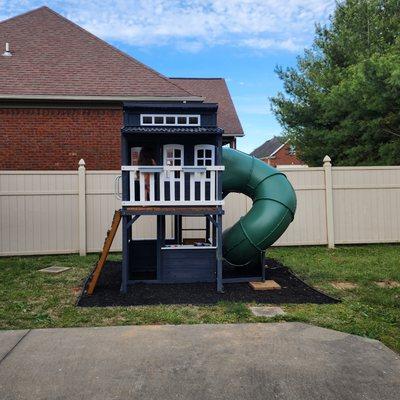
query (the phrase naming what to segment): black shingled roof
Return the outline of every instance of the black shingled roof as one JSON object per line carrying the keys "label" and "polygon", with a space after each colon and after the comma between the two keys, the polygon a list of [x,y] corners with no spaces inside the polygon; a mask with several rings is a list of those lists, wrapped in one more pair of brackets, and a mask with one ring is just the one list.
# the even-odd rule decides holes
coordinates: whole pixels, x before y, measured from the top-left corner
{"label": "black shingled roof", "polygon": [[192,134],[223,134],[223,129],[215,127],[177,127],[155,126],[127,126],[122,128],[122,133],[163,133]]}

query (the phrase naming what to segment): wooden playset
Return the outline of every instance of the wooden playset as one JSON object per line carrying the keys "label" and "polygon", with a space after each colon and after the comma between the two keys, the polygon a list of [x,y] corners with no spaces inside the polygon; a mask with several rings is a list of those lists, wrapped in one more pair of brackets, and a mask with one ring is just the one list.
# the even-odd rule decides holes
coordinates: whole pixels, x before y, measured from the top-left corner
{"label": "wooden playset", "polygon": [[[87,285],[87,293],[92,294],[95,287],[120,221],[122,221],[122,277],[121,292],[127,292],[129,286],[139,282],[146,283],[174,283],[215,282],[217,291],[222,292],[224,283],[235,282],[261,281],[265,280],[264,252],[285,230],[293,219],[296,205],[296,198],[293,189],[284,174],[257,159],[239,151],[223,147],[223,130],[217,126],[217,104],[209,103],[163,102],[130,102],[124,104],[124,125],[121,131],[121,181],[122,191],[121,202],[122,208],[115,214],[112,226],[105,241],[103,251]],[[223,232],[222,225],[224,198],[229,192],[242,192],[253,199],[253,208],[233,226]],[[134,223],[143,215],[156,215],[157,238],[147,240],[134,238],[132,227]],[[204,218],[204,237],[195,241],[184,240],[183,218],[200,217]],[[166,229],[166,216],[172,216],[174,234],[169,238]]]}

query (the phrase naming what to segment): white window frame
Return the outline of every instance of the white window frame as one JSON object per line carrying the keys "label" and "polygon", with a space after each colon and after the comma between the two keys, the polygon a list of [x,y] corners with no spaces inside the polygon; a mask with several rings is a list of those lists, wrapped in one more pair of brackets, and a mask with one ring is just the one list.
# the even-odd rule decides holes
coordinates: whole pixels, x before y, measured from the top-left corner
{"label": "white window frame", "polygon": [[[206,145],[200,144],[202,145],[195,145],[194,148],[195,155],[194,159],[195,163],[195,166],[199,166],[198,163],[199,158],[198,155],[198,150],[204,150],[204,156],[199,159],[201,159],[205,160],[209,158],[207,157],[205,157],[205,151],[207,150],[211,150],[212,153],[211,158],[212,162],[211,166],[214,166],[215,164],[215,146],[213,145]],[[206,166],[205,162],[203,166],[206,167]]]}
{"label": "white window frame", "polygon": [[[184,145],[178,144],[165,144],[163,147],[163,164],[164,166],[168,166],[167,163],[167,155],[168,149],[172,149],[174,153],[174,150],[179,149],[181,152],[181,157],[178,159],[181,159],[181,166],[185,165],[184,164]],[[174,155],[172,159],[175,160],[175,156]]]}
{"label": "white window frame", "polygon": [[[143,126],[188,126],[192,127],[201,125],[201,116],[197,114],[141,114],[140,117],[140,125]],[[178,117],[185,117],[186,119],[186,123],[184,124],[179,124],[177,123],[178,119]],[[189,122],[189,118],[191,117],[196,117],[197,119],[197,123],[195,124],[190,124]],[[163,119],[163,123],[157,123],[157,125],[154,121],[155,117],[162,117]],[[166,119],[167,117],[171,117],[175,118],[175,122],[173,123],[166,123]],[[151,123],[144,123],[144,121],[143,121],[145,117],[149,117],[153,120],[152,121]]]}
{"label": "white window frame", "polygon": [[[191,182],[191,188],[194,194],[195,186],[195,182],[200,182],[200,201],[206,201],[206,188],[205,183],[209,181],[210,187],[210,200],[213,201],[215,197],[215,183],[216,185],[215,177],[216,179],[215,171],[208,171],[201,173],[195,173]],[[206,168],[208,167],[205,162],[205,160],[210,158],[205,156],[206,150],[211,150],[211,165],[208,166],[215,166],[215,151],[216,147],[213,145],[205,144],[194,145],[194,162],[195,166],[202,167]],[[198,150],[204,150],[204,157],[198,157]],[[203,159],[203,165],[201,166],[198,163],[199,159]]]}
{"label": "white window frame", "polygon": [[290,145],[289,144],[288,155],[292,156],[296,156],[296,146],[294,145]]}
{"label": "white window frame", "polygon": [[[183,171],[164,171],[160,176],[161,199],[164,200],[164,182],[169,182],[170,192],[170,201],[184,201],[184,198],[176,199],[175,192],[175,182],[179,182],[180,189],[180,193],[181,197],[184,196],[184,184],[185,180]],[[175,165],[167,165],[167,152],[171,149],[174,153],[177,148],[181,151],[181,157],[178,157],[181,161],[180,165],[181,169],[184,165],[184,145],[178,144],[165,144],[163,147],[163,163],[164,167],[173,166]],[[176,177],[176,172],[179,173],[179,178]],[[175,160],[175,156],[173,154],[173,160]]]}

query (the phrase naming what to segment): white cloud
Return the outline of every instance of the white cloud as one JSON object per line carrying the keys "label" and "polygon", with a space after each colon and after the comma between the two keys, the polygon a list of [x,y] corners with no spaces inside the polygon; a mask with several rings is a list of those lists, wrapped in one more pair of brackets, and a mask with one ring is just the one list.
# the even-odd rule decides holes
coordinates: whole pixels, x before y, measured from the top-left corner
{"label": "white cloud", "polygon": [[148,46],[173,45],[179,50],[195,52],[207,46],[219,45],[242,46],[258,50],[279,49],[294,52],[309,44],[313,34],[315,22],[326,21],[334,6],[334,0],[188,0],[184,1],[174,0],[69,0],[65,1],[57,0],[43,2],[43,0],[0,0],[0,17],[11,16],[45,4],[97,35],[106,40],[116,40],[139,46]]}

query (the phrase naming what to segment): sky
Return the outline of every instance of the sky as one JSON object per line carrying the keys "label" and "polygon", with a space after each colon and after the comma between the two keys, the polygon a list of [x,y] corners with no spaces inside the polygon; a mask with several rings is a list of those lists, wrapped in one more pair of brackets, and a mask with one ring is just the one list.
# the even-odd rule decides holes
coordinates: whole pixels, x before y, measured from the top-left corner
{"label": "sky", "polygon": [[54,10],[166,76],[183,77],[222,77],[226,79],[229,88],[246,136],[238,140],[238,148],[249,153],[268,139],[280,134],[282,130],[271,111],[269,99],[282,89],[282,83],[274,72],[276,65],[287,67],[296,65],[296,59],[312,42],[316,23],[327,23],[334,8],[335,0],[122,0],[51,0],[47,1],[27,0],[0,0],[0,20],[46,5]]}

